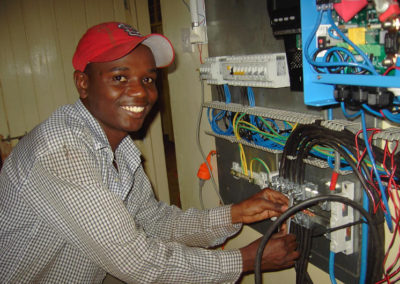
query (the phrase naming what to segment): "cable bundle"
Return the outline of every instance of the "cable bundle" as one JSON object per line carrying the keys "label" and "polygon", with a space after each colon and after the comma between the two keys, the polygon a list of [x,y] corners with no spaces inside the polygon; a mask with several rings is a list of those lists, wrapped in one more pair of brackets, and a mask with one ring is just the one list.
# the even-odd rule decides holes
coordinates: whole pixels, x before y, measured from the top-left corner
{"label": "cable bundle", "polygon": [[[315,125],[299,126],[293,131],[286,144],[282,157],[280,168],[280,175],[284,178],[299,184],[304,184],[305,169],[305,159],[312,155],[311,149],[317,145],[327,147],[339,153],[342,159],[350,166],[362,185],[369,199],[363,201],[366,204],[370,204],[365,209],[372,213],[376,224],[381,219],[382,213],[388,212],[388,209],[382,201],[382,196],[380,191],[377,187],[377,181],[373,177],[370,161],[366,159],[366,154],[367,148],[363,141],[359,137],[346,130],[341,132],[327,129],[317,124]],[[398,193],[398,186],[394,184],[398,179],[398,170],[396,166],[399,162],[399,154],[395,155],[395,150],[389,152],[387,145],[384,150],[372,145],[369,139],[369,146],[372,150],[377,164],[380,164],[382,169],[382,176],[392,188],[388,190],[391,197],[397,204],[400,199]],[[372,264],[376,262],[383,263],[383,251],[383,247],[370,242],[367,238],[370,226],[363,229],[363,240],[365,243],[362,257],[366,257],[367,251],[374,252],[369,258],[368,264],[366,264],[363,279],[369,283],[373,283],[379,280],[382,273],[382,266],[377,270],[371,270]],[[392,271],[391,278],[394,274],[399,273],[400,269],[394,269],[392,264],[385,273],[386,276]],[[394,220],[396,223],[396,235],[398,232],[399,214],[396,208],[396,216]],[[299,242],[308,241],[307,238],[303,239],[304,234],[299,234]],[[381,225],[380,234],[384,234]],[[301,267],[305,267],[303,262]]]}

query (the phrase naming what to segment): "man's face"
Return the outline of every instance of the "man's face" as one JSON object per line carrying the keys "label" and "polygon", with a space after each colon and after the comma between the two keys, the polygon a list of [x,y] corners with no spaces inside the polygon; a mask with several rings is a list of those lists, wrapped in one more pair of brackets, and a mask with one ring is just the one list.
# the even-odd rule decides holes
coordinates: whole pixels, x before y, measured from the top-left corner
{"label": "man's face", "polygon": [[129,132],[137,131],[141,128],[146,116],[157,99],[157,91],[155,83],[156,79],[156,67],[154,57],[150,49],[144,45],[140,45],[127,55],[114,61],[98,63],[90,63],[86,71],[74,76],[82,102],[90,112],[99,122],[106,134],[110,142],[119,140],[126,136]]}

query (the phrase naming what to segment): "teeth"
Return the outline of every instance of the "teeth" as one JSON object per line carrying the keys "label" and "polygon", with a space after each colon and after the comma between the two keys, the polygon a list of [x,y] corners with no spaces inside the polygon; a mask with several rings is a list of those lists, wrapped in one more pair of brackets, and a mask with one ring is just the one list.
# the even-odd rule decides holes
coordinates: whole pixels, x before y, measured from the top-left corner
{"label": "teeth", "polygon": [[122,106],[122,108],[128,111],[136,113],[142,112],[145,108],[146,107],[134,106]]}

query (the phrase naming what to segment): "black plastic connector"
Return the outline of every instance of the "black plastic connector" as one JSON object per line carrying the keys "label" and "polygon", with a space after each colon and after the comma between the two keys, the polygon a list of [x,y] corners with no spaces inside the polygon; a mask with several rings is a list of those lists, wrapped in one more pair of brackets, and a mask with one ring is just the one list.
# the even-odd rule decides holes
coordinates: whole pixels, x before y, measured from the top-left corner
{"label": "black plastic connector", "polygon": [[393,55],[399,53],[400,49],[400,37],[397,31],[390,31],[385,34],[384,43],[384,49],[386,54],[389,55]]}
{"label": "black plastic connector", "polygon": [[350,96],[350,90],[349,86],[340,85],[336,85],[334,91],[334,97],[336,101],[343,102],[348,100]]}
{"label": "black plastic connector", "polygon": [[371,107],[377,109],[387,108],[393,104],[394,94],[386,88],[378,87],[366,87],[356,86],[336,85],[334,91],[334,97],[336,101],[340,102],[344,102],[350,106],[359,106],[363,104],[366,104]]}
{"label": "black plastic connector", "polygon": [[376,89],[370,91],[368,94],[368,99],[367,104],[372,107],[379,108],[385,108],[391,106],[393,102],[394,98],[394,94],[386,89],[387,88],[374,88]]}
{"label": "black plastic connector", "polygon": [[351,96],[352,102],[358,104],[363,104],[367,102],[368,100],[368,91],[366,88],[360,87],[353,87],[352,89]]}

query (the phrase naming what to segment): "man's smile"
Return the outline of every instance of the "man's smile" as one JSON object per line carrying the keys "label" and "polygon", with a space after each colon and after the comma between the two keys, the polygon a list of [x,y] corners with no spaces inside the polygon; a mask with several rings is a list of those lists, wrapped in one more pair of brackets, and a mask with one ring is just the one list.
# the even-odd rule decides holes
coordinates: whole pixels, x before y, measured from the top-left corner
{"label": "man's smile", "polygon": [[131,112],[136,113],[140,113],[144,111],[145,107],[141,106],[122,106],[123,109],[128,111]]}

